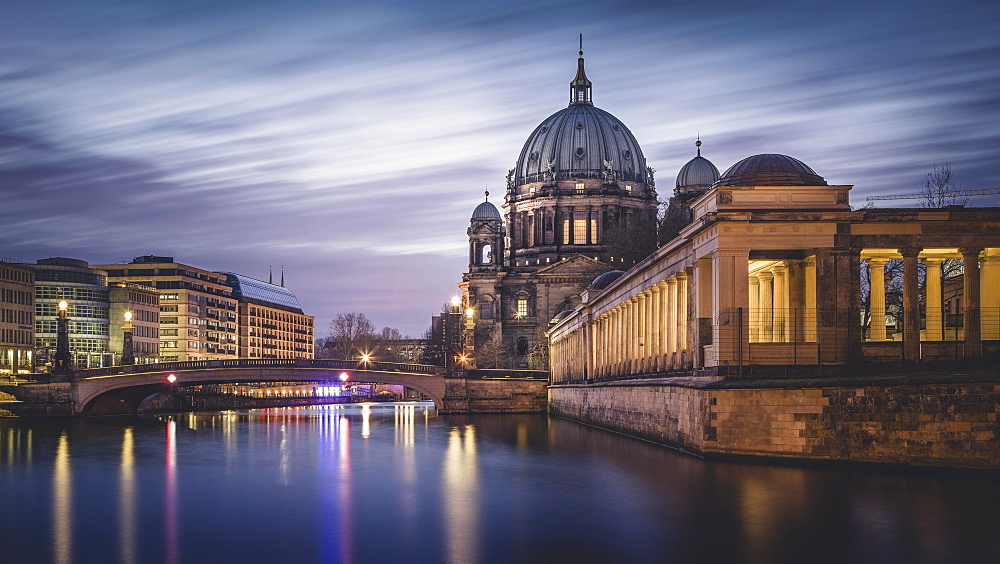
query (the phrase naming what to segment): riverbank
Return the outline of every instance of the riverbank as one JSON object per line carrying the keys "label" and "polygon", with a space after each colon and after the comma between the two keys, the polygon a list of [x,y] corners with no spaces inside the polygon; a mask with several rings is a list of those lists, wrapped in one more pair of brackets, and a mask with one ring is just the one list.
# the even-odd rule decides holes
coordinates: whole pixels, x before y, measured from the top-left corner
{"label": "riverbank", "polygon": [[831,460],[871,463],[985,469],[1000,469],[1000,374],[913,375],[898,374],[865,378],[820,378],[749,381],[723,381],[693,378],[640,379],[553,385],[549,391],[550,414],[633,436],[708,457],[762,457],[776,459]]}

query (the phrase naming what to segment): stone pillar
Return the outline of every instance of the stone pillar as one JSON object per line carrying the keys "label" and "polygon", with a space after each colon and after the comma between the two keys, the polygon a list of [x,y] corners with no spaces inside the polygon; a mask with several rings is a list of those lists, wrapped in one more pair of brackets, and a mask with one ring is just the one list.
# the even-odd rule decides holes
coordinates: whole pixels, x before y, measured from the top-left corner
{"label": "stone pillar", "polygon": [[704,346],[713,343],[714,338],[713,319],[714,314],[712,260],[711,258],[701,258],[696,261],[694,273],[696,278],[695,282],[696,292],[695,302],[696,334],[694,344],[695,352],[694,356],[696,369],[705,367]]}
{"label": "stone pillar", "polygon": [[667,296],[666,321],[666,340],[665,353],[668,358],[668,367],[669,365],[669,358],[676,350],[676,337],[677,289],[677,280],[673,277],[669,277],[666,281],[667,285],[666,296]]}
{"label": "stone pillar", "polygon": [[773,304],[773,275],[770,271],[757,273],[758,286],[760,293],[758,301],[760,310],[759,315],[760,319],[761,339],[762,342],[775,342],[773,322],[774,317]]}
{"label": "stone pillar", "polygon": [[659,369],[659,360],[661,353],[661,320],[663,315],[661,287],[655,283],[651,288],[652,317],[650,345],[650,349],[649,353],[654,360],[654,368]]}
{"label": "stone pillar", "polygon": [[860,250],[852,248],[821,248],[816,250],[816,265],[817,341],[820,363],[827,365],[841,365],[848,364],[861,355],[860,292]]}
{"label": "stone pillar", "polygon": [[788,330],[788,313],[787,286],[787,268],[783,265],[779,265],[772,268],[772,272],[774,276],[773,301],[773,319],[775,342],[787,342]]}
{"label": "stone pillar", "polygon": [[696,302],[697,298],[696,283],[693,266],[685,269],[687,276],[687,301],[686,318],[687,328],[685,332],[686,336],[685,350],[687,351],[686,359],[687,367],[691,367],[694,360],[697,356],[697,327]]}
{"label": "stone pillar", "polygon": [[630,340],[628,364],[630,373],[635,373],[637,369],[637,360],[640,356],[639,339],[639,317],[638,296],[633,296],[629,301],[630,314],[629,317],[629,330]]}
{"label": "stone pillar", "polygon": [[981,337],[985,340],[1000,340],[1000,255],[981,257],[981,267],[980,271],[981,277],[981,302],[980,317]]}
{"label": "stone pillar", "polygon": [[815,256],[810,256],[804,260],[805,281],[804,279],[805,309],[803,313],[804,321],[804,342],[816,342],[817,305],[816,294],[817,287],[816,276],[816,260]]}
{"label": "stone pillar", "polygon": [[906,361],[917,361],[920,357],[920,313],[918,289],[918,255],[921,249],[917,248],[905,248],[899,250],[903,257],[903,356]]}
{"label": "stone pillar", "polygon": [[805,321],[804,314],[805,303],[804,288],[804,265],[802,260],[786,261],[788,266],[787,285],[787,303],[789,310],[788,321],[789,325],[788,332],[789,342],[799,343],[804,342],[804,325]]}
{"label": "stone pillar", "polygon": [[925,282],[925,341],[939,341],[943,339],[943,305],[941,281],[941,269],[942,259],[925,258],[924,262],[926,267]]}
{"label": "stone pillar", "polygon": [[713,252],[713,299],[719,338],[715,345],[716,357],[721,367],[723,365],[730,367],[723,372],[733,375],[742,375],[744,362],[749,348],[746,313],[748,306],[748,269],[749,249],[720,249]]}
{"label": "stone pillar", "polygon": [[682,366],[681,361],[682,351],[686,350],[687,338],[687,312],[688,296],[687,297],[688,286],[687,275],[683,270],[676,275],[677,285],[676,316],[676,338],[677,362]]}
{"label": "stone pillar", "polygon": [[748,290],[749,304],[749,339],[751,343],[761,341],[760,312],[760,280],[756,275],[749,278],[749,286]]}
{"label": "stone pillar", "polygon": [[965,340],[965,357],[977,358],[982,356],[981,330],[980,323],[980,300],[981,296],[979,255],[983,248],[962,248],[964,276],[963,300],[964,316],[963,320]]}
{"label": "stone pillar", "polygon": [[886,260],[872,258],[867,261],[870,269],[869,276],[869,301],[870,323],[868,335],[870,341],[886,341],[885,283],[884,271]]}
{"label": "stone pillar", "polygon": [[640,372],[644,360],[647,355],[646,352],[649,346],[647,341],[648,333],[648,327],[646,323],[647,317],[647,302],[646,295],[641,292],[636,294],[637,304],[637,323],[638,345],[636,360],[639,360]]}

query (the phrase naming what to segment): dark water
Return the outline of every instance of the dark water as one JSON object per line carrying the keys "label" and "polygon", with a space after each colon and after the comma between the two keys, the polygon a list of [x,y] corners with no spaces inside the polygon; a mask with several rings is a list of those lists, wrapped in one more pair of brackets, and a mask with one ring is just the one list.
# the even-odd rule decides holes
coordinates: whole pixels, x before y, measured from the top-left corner
{"label": "dark water", "polygon": [[591,561],[756,562],[1000,562],[1000,482],[996,475],[907,473],[862,469],[809,469],[704,461],[631,439],[544,416],[436,416],[431,405],[381,405],[268,410],[127,420],[0,420],[0,562],[385,562],[389,561],[456,562]]}

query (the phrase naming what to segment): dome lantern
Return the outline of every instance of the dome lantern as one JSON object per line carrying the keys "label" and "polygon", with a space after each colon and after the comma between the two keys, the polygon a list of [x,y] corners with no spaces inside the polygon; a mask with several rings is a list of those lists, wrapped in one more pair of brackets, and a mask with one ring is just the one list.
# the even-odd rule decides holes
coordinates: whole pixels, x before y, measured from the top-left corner
{"label": "dome lantern", "polygon": [[585,73],[582,45],[582,32],[580,35],[580,47],[577,73],[570,85],[570,105],[583,104],[592,105],[592,84],[587,77]]}

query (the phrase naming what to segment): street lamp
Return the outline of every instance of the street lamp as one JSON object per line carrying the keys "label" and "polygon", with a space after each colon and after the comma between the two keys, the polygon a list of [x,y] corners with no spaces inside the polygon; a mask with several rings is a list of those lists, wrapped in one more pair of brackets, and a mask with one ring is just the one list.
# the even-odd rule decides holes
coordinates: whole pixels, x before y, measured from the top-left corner
{"label": "street lamp", "polygon": [[53,380],[68,380],[72,372],[72,365],[69,345],[68,326],[68,303],[64,300],[58,303],[57,329],[57,342],[53,368],[52,372]]}
{"label": "street lamp", "polygon": [[131,311],[125,311],[124,314],[123,337],[123,349],[121,361],[121,365],[135,365],[135,360],[133,342],[133,332],[132,319],[133,315]]}

